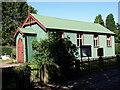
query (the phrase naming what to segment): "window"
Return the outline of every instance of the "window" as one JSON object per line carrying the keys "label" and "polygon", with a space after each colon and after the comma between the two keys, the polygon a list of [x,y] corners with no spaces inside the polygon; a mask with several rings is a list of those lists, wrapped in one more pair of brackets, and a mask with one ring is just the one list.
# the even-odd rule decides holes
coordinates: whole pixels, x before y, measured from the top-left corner
{"label": "window", "polygon": [[57,32],[58,38],[60,38],[64,39],[64,32]]}
{"label": "window", "polygon": [[62,37],[64,40],[64,32],[62,32]]}
{"label": "window", "polygon": [[107,35],[107,46],[111,46],[111,36],[109,35]]}
{"label": "window", "polygon": [[98,47],[99,45],[99,39],[98,35],[94,35],[94,47]]}
{"label": "window", "polygon": [[78,32],[77,37],[77,46],[83,45],[83,34],[79,34]]}

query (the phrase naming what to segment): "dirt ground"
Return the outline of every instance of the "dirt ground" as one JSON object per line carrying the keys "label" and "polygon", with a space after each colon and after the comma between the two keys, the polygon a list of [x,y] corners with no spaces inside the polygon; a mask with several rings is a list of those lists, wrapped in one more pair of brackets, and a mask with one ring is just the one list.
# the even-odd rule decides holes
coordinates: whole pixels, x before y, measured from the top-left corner
{"label": "dirt ground", "polygon": [[0,62],[0,68],[3,68],[16,66],[22,65],[22,63],[12,64],[12,62],[10,61],[6,61],[8,62]]}
{"label": "dirt ground", "polygon": [[92,88],[96,89],[107,88],[111,89],[116,88],[117,90],[120,89],[120,66],[119,68],[113,69],[106,71],[101,72],[94,74],[89,75],[84,77],[77,77],[76,79],[63,83],[62,83],[55,85],[49,84],[45,86],[41,87],[41,86],[34,87],[37,88],[39,88],[44,90],[49,89],[47,90],[61,89],[59,90],[66,89],[71,89],[69,90],[73,89],[78,90],[89,88],[93,89]]}

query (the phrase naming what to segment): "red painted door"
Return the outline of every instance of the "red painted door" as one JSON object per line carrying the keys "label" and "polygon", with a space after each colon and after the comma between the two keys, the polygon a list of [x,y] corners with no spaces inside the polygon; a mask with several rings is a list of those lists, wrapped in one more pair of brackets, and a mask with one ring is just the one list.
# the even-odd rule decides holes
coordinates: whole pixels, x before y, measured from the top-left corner
{"label": "red painted door", "polygon": [[24,47],[23,49],[24,45],[23,47],[23,42],[21,38],[19,38],[18,43],[18,62],[23,63],[24,61]]}

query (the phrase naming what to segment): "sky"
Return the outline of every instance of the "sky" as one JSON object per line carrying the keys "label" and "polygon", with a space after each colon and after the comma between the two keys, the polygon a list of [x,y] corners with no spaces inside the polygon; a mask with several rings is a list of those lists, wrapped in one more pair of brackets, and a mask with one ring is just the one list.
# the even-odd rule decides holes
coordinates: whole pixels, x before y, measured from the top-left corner
{"label": "sky", "polygon": [[105,21],[108,14],[112,13],[115,19],[116,24],[118,21],[118,2],[28,2],[28,4],[35,8],[38,12],[38,14],[46,16],[48,16],[60,18],[74,20],[88,22],[94,22],[95,17],[99,14],[101,14],[104,21]]}

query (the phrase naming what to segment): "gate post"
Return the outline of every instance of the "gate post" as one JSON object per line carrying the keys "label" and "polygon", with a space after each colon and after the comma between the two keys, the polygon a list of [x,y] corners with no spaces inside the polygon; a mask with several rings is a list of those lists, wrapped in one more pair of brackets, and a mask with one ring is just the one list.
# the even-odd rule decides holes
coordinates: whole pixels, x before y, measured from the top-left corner
{"label": "gate post", "polygon": [[75,60],[75,61],[76,73],[78,74],[80,71],[80,61],[79,60]]}
{"label": "gate post", "polygon": [[104,61],[103,63],[103,59],[100,55],[99,60],[99,66],[103,71],[103,67]]}
{"label": "gate post", "polygon": [[120,56],[118,55],[116,56],[117,64],[119,67],[120,65]]}

